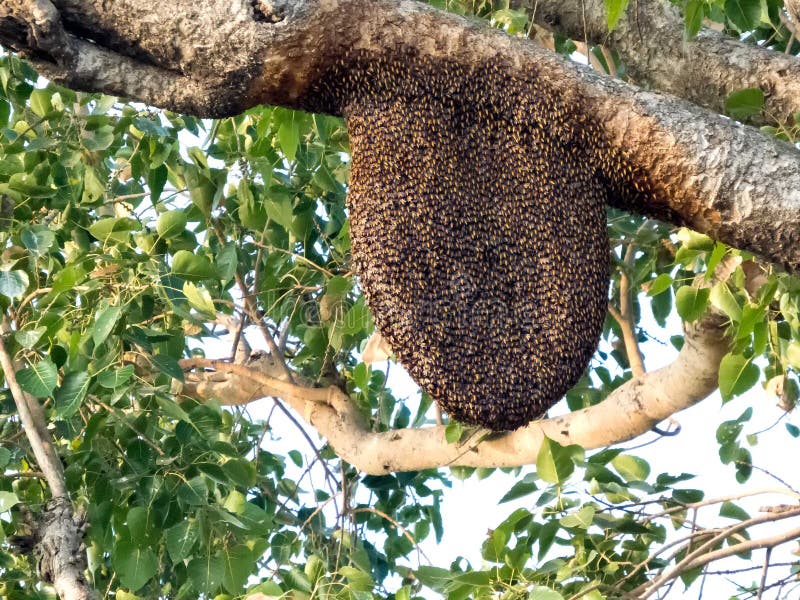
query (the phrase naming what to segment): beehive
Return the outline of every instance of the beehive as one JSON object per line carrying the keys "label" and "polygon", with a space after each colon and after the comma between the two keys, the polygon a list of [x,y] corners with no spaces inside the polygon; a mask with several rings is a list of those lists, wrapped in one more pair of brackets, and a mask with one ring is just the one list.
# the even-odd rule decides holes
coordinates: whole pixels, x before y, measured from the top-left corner
{"label": "beehive", "polygon": [[406,53],[387,57],[357,51],[339,64],[317,89],[318,108],[346,116],[353,154],[347,200],[351,219],[352,251],[358,275],[377,327],[411,375],[454,419],[498,430],[512,430],[541,416],[580,378],[597,346],[607,305],[609,248],[606,233],[605,204],[611,181],[630,168],[617,155],[599,146],[595,128],[579,107],[538,81],[534,69],[526,79],[509,78],[500,64],[462,65]]}

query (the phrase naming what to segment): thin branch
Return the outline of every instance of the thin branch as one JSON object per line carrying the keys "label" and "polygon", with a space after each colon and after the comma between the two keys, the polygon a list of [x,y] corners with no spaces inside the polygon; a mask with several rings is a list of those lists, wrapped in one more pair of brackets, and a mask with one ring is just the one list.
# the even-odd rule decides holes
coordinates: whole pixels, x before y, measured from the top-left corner
{"label": "thin branch", "polygon": [[384,519],[390,523],[404,535],[415,548],[420,555],[430,564],[432,564],[430,560],[410,532],[400,523],[381,510],[371,507],[361,507],[350,510],[353,514],[365,512],[374,514]]}
{"label": "thin branch", "polygon": [[[240,271],[237,267],[235,274],[235,280],[242,296],[244,312],[248,319],[259,328],[271,354],[275,363],[279,366],[285,376],[289,381],[293,381],[292,372],[288,367],[278,345],[266,325],[264,318],[260,317],[258,313],[257,307]],[[221,230],[221,226],[217,222],[212,220],[211,224],[216,236],[221,244],[225,244],[225,236]],[[258,271],[260,265],[256,264],[256,270]]]}
{"label": "thin branch", "polygon": [[634,590],[634,594],[641,593],[640,600],[644,600],[658,590],[664,583],[679,576],[683,573],[724,557],[743,553],[749,550],[774,546],[800,536],[800,529],[795,529],[785,534],[769,538],[740,543],[723,549],[714,551],[710,550],[713,546],[734,534],[758,524],[800,516],[800,507],[793,507],[777,516],[771,513],[742,521],[724,530],[707,541],[685,556],[678,564],[650,582],[642,585]]}
{"label": "thin branch", "polygon": [[757,600],[761,600],[765,588],[768,571],[770,564],[770,560],[772,551],[772,547],[769,547],[766,549],[764,562],[762,570],[762,574],[757,594]]}
{"label": "thin branch", "polygon": [[800,501],[800,494],[791,489],[788,485],[786,489],[776,488],[768,488],[756,490],[749,490],[743,493],[723,496],[688,504],[681,504],[652,515],[648,516],[647,521],[674,513],[681,510],[694,509],[702,507],[760,495],[773,494],[780,494],[790,496]]}

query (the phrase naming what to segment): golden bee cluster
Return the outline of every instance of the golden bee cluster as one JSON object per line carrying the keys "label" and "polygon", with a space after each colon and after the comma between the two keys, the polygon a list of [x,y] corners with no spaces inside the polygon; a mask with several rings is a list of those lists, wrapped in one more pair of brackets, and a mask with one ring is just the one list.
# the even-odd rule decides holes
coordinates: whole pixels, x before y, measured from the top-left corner
{"label": "golden bee cluster", "polygon": [[538,81],[534,69],[528,79],[509,78],[501,64],[462,65],[405,53],[389,57],[361,51],[348,56],[320,86],[317,97],[321,108],[346,117],[351,142],[352,160],[348,197],[353,255],[357,272],[377,327],[416,382],[454,419],[496,430],[513,430],[541,416],[578,381],[596,349],[606,310],[609,280],[605,206],[615,171],[631,171],[624,161],[600,147],[594,126],[576,105]]}

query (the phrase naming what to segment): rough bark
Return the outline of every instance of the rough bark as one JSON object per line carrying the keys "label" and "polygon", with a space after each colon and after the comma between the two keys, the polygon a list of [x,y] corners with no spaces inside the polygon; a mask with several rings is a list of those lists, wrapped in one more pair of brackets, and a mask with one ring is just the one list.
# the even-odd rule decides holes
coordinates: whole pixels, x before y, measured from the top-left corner
{"label": "rough bark", "polygon": [[601,43],[617,51],[626,64],[629,77],[639,85],[669,93],[720,113],[725,112],[725,101],[731,93],[746,88],[759,88],[765,93],[765,105],[762,114],[751,119],[753,123],[790,122],[793,114],[800,111],[800,59],[741,41],[723,33],[705,27],[691,40],[685,39],[683,18],[677,8],[664,0],[638,0],[630,2],[627,10],[613,31],[608,31],[603,0],[519,0],[515,3],[532,11],[535,22],[578,40]]}
{"label": "rough bark", "polygon": [[648,177],[659,201],[629,209],[684,224],[734,246],[748,250],[797,272],[800,267],[800,157],[796,149],[685,101],[648,91],[602,76],[522,40],[408,0],[315,0],[273,5],[273,12],[258,11],[251,2],[215,0],[161,3],[150,0],[56,0],[68,47],[60,57],[53,48],[36,49],[36,40],[20,23],[34,31],[55,29],[45,16],[31,26],[31,11],[23,7],[35,0],[18,0],[0,7],[0,41],[28,52],[48,75],[72,87],[123,95],[161,107],[203,115],[230,115],[262,102],[306,109],[315,106],[314,93],[332,64],[352,48],[387,53],[412,50],[435,59],[472,64],[502,60],[508,77],[524,77],[530,65],[535,64],[541,80],[569,101],[582,101],[601,127],[601,136]]}
{"label": "rough bark", "polygon": [[83,518],[75,515],[70,500],[66,497],[62,496],[53,499],[47,503],[44,513],[36,526],[38,539],[34,548],[39,574],[43,581],[50,583],[54,586],[58,598],[65,600],[91,600],[97,597],[85,578],[85,573],[87,568],[86,553],[82,540]]}
{"label": "rough bark", "polygon": [[444,426],[397,430],[375,433],[364,422],[347,395],[337,388],[311,388],[291,383],[268,374],[263,369],[203,359],[188,359],[181,362],[185,369],[199,369],[187,373],[184,394],[203,400],[214,398],[228,405],[246,404],[259,397],[272,396],[283,399],[328,441],[340,457],[366,473],[378,475],[400,471],[410,471],[443,466],[508,467],[535,463],[542,442],[545,436],[563,445],[577,444],[588,450],[619,443],[646,433],[662,420],[702,400],[716,389],[718,367],[728,348],[728,341],[724,334],[724,320],[719,314],[712,313],[685,329],[685,343],[676,360],[668,366],[633,379],[614,391],[600,404],[559,417],[537,421],[516,431],[498,436],[479,429],[463,443],[447,443]]}

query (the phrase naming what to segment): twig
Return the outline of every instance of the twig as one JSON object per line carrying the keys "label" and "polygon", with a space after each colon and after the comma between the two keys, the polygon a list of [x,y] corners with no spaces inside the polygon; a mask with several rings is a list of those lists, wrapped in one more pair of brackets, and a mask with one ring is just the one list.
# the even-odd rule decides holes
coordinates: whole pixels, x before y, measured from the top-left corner
{"label": "twig", "polygon": [[[317,448],[313,440],[299,421],[279,399],[272,397],[275,404],[295,426],[308,443],[316,457],[322,466],[325,473],[325,477],[326,481],[330,487],[332,495],[335,499],[336,493],[336,487],[338,487],[338,482],[335,476],[330,469],[327,462],[321,455],[320,449]],[[334,500],[334,508],[338,513],[338,508]]]}
{"label": "twig", "polygon": [[137,438],[149,445],[159,456],[165,456],[164,450],[134,427],[128,420],[124,412],[109,405],[95,397],[92,397],[92,400],[108,412],[112,414],[120,413],[119,415],[123,423],[136,434]]}
{"label": "twig", "polygon": [[714,551],[709,551],[713,546],[735,533],[761,523],[787,518],[791,518],[800,515],[800,507],[793,507],[777,517],[773,514],[764,515],[743,521],[726,529],[713,537],[688,554],[674,567],[647,584],[643,584],[634,590],[633,594],[640,593],[639,600],[644,600],[657,591],[660,586],[672,579],[679,577],[682,573],[728,556],[740,554],[749,550],[775,546],[800,536],[800,527],[774,537],[742,542],[736,545]]}
{"label": "twig", "polygon": [[619,312],[609,302],[608,311],[618,323],[621,331],[628,361],[634,377],[639,377],[645,373],[643,358],[636,336],[635,327],[635,317],[633,313],[630,284],[630,273],[633,269],[633,263],[635,259],[636,247],[632,243],[628,245],[623,261],[624,266],[620,273],[619,287],[620,305]]}
{"label": "twig", "polygon": [[[277,363],[289,381],[293,381],[292,371],[288,367],[281,352],[272,335],[266,325],[263,318],[259,318],[257,307],[253,301],[243,277],[237,267],[234,278],[242,295],[242,299],[244,312],[251,322],[257,326],[261,332],[263,336],[274,361]],[[219,223],[212,220],[211,224],[216,236],[221,244],[225,244],[225,237],[222,232]]]}
{"label": "twig", "polygon": [[404,526],[384,512],[371,507],[360,507],[352,510],[352,513],[367,512],[375,514],[390,522],[396,528],[408,539],[426,561],[431,565],[431,562],[414,538]]}
{"label": "twig", "polygon": [[762,574],[761,579],[758,590],[757,596],[757,600],[761,600],[765,588],[767,575],[771,557],[772,547],[767,547],[765,554],[765,558],[762,570]]}

